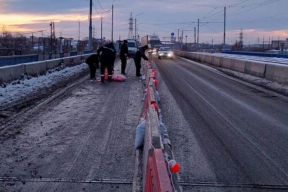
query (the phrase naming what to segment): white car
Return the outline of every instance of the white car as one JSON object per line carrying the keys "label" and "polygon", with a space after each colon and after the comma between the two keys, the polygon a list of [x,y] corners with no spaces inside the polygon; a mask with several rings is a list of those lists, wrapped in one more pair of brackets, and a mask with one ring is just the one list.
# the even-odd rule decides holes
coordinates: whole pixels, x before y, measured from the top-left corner
{"label": "white car", "polygon": [[128,48],[128,52],[130,56],[134,56],[136,53],[138,48],[137,43],[137,41],[136,40],[132,40],[128,39],[127,42],[128,40],[128,46],[127,44]]}
{"label": "white car", "polygon": [[159,49],[159,50],[157,54],[158,55],[158,59],[160,59],[164,57],[173,59],[174,58],[174,54],[171,48],[169,47],[162,47],[160,48]]}

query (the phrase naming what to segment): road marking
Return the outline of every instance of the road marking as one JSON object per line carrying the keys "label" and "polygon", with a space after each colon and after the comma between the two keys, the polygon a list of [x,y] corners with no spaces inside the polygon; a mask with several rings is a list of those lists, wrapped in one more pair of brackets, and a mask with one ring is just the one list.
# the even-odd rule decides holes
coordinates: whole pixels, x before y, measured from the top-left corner
{"label": "road marking", "polygon": [[72,179],[54,178],[34,178],[26,179],[15,177],[0,177],[0,181],[3,182],[46,182],[65,183],[91,183],[110,184],[127,184],[131,185],[133,183],[131,180],[121,179],[102,179],[86,180]]}

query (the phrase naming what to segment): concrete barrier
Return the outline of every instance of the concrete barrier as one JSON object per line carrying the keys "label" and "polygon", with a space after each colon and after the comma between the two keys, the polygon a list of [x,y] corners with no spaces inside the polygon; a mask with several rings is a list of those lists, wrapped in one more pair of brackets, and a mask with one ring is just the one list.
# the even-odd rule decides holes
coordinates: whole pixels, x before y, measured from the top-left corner
{"label": "concrete barrier", "polygon": [[[283,65],[279,64],[269,63],[258,61],[248,61],[239,59],[222,57],[211,54],[192,52],[189,57],[191,60],[203,62],[216,66],[230,69],[231,70],[263,78],[280,83],[288,85],[288,65]],[[176,51],[175,54],[179,56],[183,55],[182,51]]]}
{"label": "concrete barrier", "polygon": [[35,76],[39,76],[45,74],[47,70],[46,61],[41,61],[43,62],[33,62],[24,64],[25,68],[25,73],[29,74],[27,75]]}
{"label": "concrete barrier", "polygon": [[246,61],[244,60],[231,59],[232,61],[230,67],[230,69],[238,72],[244,73],[245,71],[245,65]]}
{"label": "concrete barrier", "polygon": [[265,75],[265,79],[271,80],[274,81],[285,84],[288,84],[288,66],[284,65],[279,65],[267,64],[266,67]]}
{"label": "concrete barrier", "polygon": [[64,58],[63,57],[63,61],[64,65],[69,66],[74,66],[84,62],[86,61],[84,60],[90,55],[92,54],[88,54],[88,56],[87,55],[85,56],[75,56]]}
{"label": "concrete barrier", "polygon": [[200,57],[199,58],[202,63],[205,63],[205,59],[206,55],[204,54],[200,54]]}
{"label": "concrete barrier", "polygon": [[206,55],[204,61],[205,63],[212,64],[213,56],[209,55]]}
{"label": "concrete barrier", "polygon": [[59,58],[61,59],[56,59],[46,60],[45,63],[46,61],[47,70],[55,68],[61,65],[62,62],[63,64],[63,59]]}
{"label": "concrete barrier", "polygon": [[220,61],[220,67],[230,69],[231,63],[232,63],[232,59],[230,58],[221,58],[223,59],[221,63]]}
{"label": "concrete barrier", "polygon": [[1,67],[0,70],[0,80],[1,84],[3,82],[10,82],[14,80],[22,78],[21,77],[21,75],[25,73],[25,65],[21,64],[18,65],[8,66]]}
{"label": "concrete barrier", "polygon": [[28,63],[9,66],[0,67],[0,83],[4,82],[8,83],[12,81],[17,79],[21,79],[21,75],[26,73],[32,76],[38,76],[44,74],[47,70],[55,68],[62,64],[62,63],[68,66],[72,66],[80,64],[84,62],[87,57],[92,54],[87,54],[85,55],[72,56],[74,57],[70,58],[70,57],[54,59],[44,61],[32,62]]}
{"label": "concrete barrier", "polygon": [[222,58],[217,56],[213,56],[212,55],[213,59],[211,63],[212,65],[216,66],[220,66],[222,62],[220,62]]}
{"label": "concrete barrier", "polygon": [[266,64],[264,63],[252,61],[246,61],[245,64],[245,73],[258,77],[264,78],[265,76],[265,74]]}

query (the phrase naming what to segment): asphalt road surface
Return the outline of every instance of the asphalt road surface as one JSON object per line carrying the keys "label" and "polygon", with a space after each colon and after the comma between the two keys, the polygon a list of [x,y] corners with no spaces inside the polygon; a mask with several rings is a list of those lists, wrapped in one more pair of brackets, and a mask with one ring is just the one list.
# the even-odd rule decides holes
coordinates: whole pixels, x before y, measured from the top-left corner
{"label": "asphalt road surface", "polygon": [[[161,113],[168,130],[172,145],[175,158],[181,165],[180,180],[184,192],[197,191],[274,191],[278,188],[288,192],[288,105],[287,98],[266,91],[224,74],[215,69],[177,58],[173,60],[163,59],[155,59],[155,65],[159,71],[159,91],[161,99]],[[124,192],[131,191],[135,162],[135,154],[134,143],[135,131],[141,112],[143,93],[142,82],[135,76],[135,68],[133,62],[129,62],[127,70],[128,76],[127,81],[122,83],[116,82],[102,84],[89,82],[86,76],[63,83],[62,87],[50,96],[27,106],[27,110],[11,117],[10,122],[0,129],[0,192],[18,191],[29,192],[71,191]],[[120,67],[118,62],[115,69],[119,73]]]}
{"label": "asphalt road surface", "polygon": [[261,88],[226,75],[216,69],[204,65],[178,58],[172,59],[160,59],[154,58],[154,62],[159,71],[161,107],[164,122],[167,126],[168,132],[173,146],[174,156],[181,166],[180,179],[184,191],[272,191],[279,190],[288,191],[288,99],[277,94],[267,92]]}
{"label": "asphalt road surface", "polygon": [[[91,83],[88,79],[88,70],[84,77],[80,77],[73,83],[57,91],[58,95],[54,93],[46,100],[32,107],[24,113],[10,120],[9,124],[1,127],[0,162],[0,192],[14,191],[33,192],[65,191],[70,192],[76,191],[113,192],[131,191],[135,164],[135,151],[134,147],[135,129],[138,123],[142,107],[143,89],[141,80],[135,76],[135,68],[132,60],[128,63],[127,70],[128,77],[126,82],[114,82],[102,84],[98,82]],[[115,72],[119,74],[120,66],[118,61]]]}

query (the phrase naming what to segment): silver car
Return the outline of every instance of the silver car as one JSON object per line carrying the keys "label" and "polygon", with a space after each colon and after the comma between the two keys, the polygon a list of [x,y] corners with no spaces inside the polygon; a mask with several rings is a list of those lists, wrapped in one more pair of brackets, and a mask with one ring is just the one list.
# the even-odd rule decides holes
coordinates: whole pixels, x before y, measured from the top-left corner
{"label": "silver car", "polygon": [[157,54],[158,55],[158,59],[160,59],[164,57],[173,59],[174,58],[174,54],[171,48],[169,47],[162,47],[160,48],[159,49],[159,50]]}

